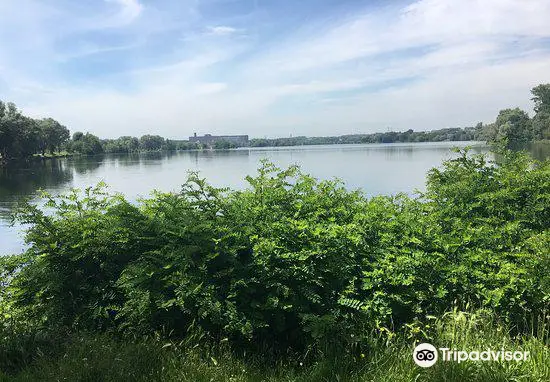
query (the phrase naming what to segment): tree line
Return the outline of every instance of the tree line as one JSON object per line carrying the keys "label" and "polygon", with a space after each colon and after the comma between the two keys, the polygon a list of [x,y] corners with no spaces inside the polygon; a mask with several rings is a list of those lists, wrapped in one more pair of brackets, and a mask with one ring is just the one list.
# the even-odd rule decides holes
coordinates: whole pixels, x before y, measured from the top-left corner
{"label": "tree line", "polygon": [[464,141],[477,140],[480,136],[480,128],[472,127],[464,128],[447,128],[430,131],[415,131],[411,129],[403,132],[391,131],[381,133],[363,134],[354,134],[338,136],[316,137],[310,137],[302,136],[282,138],[266,139],[254,139],[250,140],[250,147],[287,146],[312,145],[341,144],[389,143],[414,142],[429,142],[452,141]]}
{"label": "tree line", "polygon": [[509,148],[516,148],[532,141],[550,140],[550,84],[540,84],[531,90],[532,97],[531,99],[534,103],[534,115],[531,119],[527,112],[517,107],[513,109],[509,108],[501,110],[498,115],[495,122],[484,126],[481,130],[481,137],[489,142],[499,144]]}
{"label": "tree line", "polygon": [[15,159],[31,157],[35,155],[58,155],[62,153],[90,155],[105,153],[126,153],[142,151],[181,150],[201,148],[196,144],[181,140],[170,140],[157,135],[144,135],[140,137],[125,136],[115,139],[101,139],[97,136],[90,133],[76,132],[71,136],[68,128],[52,118],[36,119],[26,116],[20,111],[14,103],[7,103],[0,101],[0,162]]}
{"label": "tree line", "polygon": [[[526,111],[518,108],[500,110],[495,122],[485,125],[480,122],[475,127],[455,128],[447,128],[430,131],[416,131],[409,129],[403,132],[397,131],[322,137],[308,137],[304,136],[269,139],[252,139],[247,145],[252,147],[334,144],[459,141],[483,140],[510,148],[514,148],[529,142],[550,139],[550,84],[542,84],[532,88],[535,115],[531,119]],[[204,149],[203,145],[185,140],[170,140],[157,135],[144,135],[140,137],[124,136],[114,139],[102,139],[90,133],[75,132],[71,137],[69,129],[52,118],[34,119],[22,114],[15,104],[0,102],[0,161],[46,154],[55,155],[63,151],[69,154],[78,154],[89,155],[105,153],[127,153],[145,151]],[[237,147],[233,142],[218,141],[211,146],[215,149],[227,149]]]}
{"label": "tree line", "polygon": [[252,147],[291,146],[308,145],[341,144],[390,143],[423,142],[458,141],[486,141],[490,143],[497,143],[508,148],[516,148],[532,141],[550,140],[550,84],[541,84],[530,90],[533,96],[532,100],[535,105],[534,110],[535,114],[533,118],[529,117],[528,113],[516,107],[500,110],[495,122],[485,125],[481,122],[472,127],[445,128],[431,131],[416,131],[409,129],[403,132],[399,131],[392,131],[367,134],[354,134],[338,136],[314,137],[298,136],[294,137],[267,139],[252,139],[249,144]]}
{"label": "tree line", "polygon": [[140,152],[163,151],[198,149],[202,147],[194,143],[182,140],[172,140],[164,138],[158,135],[144,135],[139,138],[131,136],[123,136],[116,139],[102,139],[92,134],[88,133],[76,132],[66,146],[69,152],[88,155],[107,153],[127,153]]}
{"label": "tree line", "polygon": [[5,103],[0,100],[0,159],[3,160],[30,156],[39,153],[43,155],[48,151],[52,153],[60,150],[68,140],[70,136],[69,130],[58,122],[51,118],[39,119],[33,119],[22,114],[13,103]]}

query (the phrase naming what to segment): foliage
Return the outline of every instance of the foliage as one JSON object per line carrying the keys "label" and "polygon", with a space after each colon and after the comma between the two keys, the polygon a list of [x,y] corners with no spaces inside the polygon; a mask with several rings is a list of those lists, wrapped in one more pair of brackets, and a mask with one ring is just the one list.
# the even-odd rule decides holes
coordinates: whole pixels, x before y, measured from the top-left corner
{"label": "foliage", "polygon": [[81,154],[90,155],[99,154],[104,152],[104,150],[100,140],[97,136],[89,133],[84,134],[81,132],[76,132],[73,134],[73,138],[71,142],[69,142],[67,147],[69,151]]}
{"label": "foliage", "polygon": [[501,110],[498,115],[495,123],[493,124],[488,136],[489,140],[498,143],[507,148],[516,148],[532,140],[533,138],[531,121],[526,112],[518,108],[510,109]]}
{"label": "foliage", "polygon": [[550,84],[540,84],[531,90],[533,97],[535,116],[531,119],[526,112],[518,108],[501,110],[498,115],[494,123],[482,127],[480,136],[486,139],[488,142],[497,144],[498,147],[502,147],[516,149],[524,147],[527,142],[550,139]]}
{"label": "foliage", "polygon": [[542,140],[550,140],[550,112],[543,111],[545,112],[538,112],[534,117],[532,121],[533,125],[533,134],[535,139]]}
{"label": "foliage", "polygon": [[156,193],[134,205],[119,195],[109,195],[102,185],[59,197],[44,194],[46,210],[29,204],[22,206],[15,217],[29,226],[26,238],[30,248],[22,256],[4,259],[0,274],[3,288],[0,310],[31,327],[67,327],[72,329],[142,334],[162,330],[182,338],[191,330],[199,330],[211,339],[224,340],[238,348],[287,349],[359,349],[369,342],[368,333],[376,329],[410,327],[432,315],[441,315],[452,306],[487,308],[518,331],[535,329],[524,319],[541,315],[550,304],[550,277],[545,271],[550,265],[550,161],[536,162],[521,154],[504,153],[498,164],[465,152],[428,173],[427,191],[415,199],[402,195],[368,199],[357,191],[347,191],[339,181],[318,181],[293,167],[283,170],[264,162],[256,176],[247,178],[250,187],[241,191],[214,188],[193,173],[178,193]]}
{"label": "foliage", "polygon": [[90,133],[75,132],[71,137],[69,130],[53,118],[35,119],[24,116],[13,103],[5,103],[0,100],[0,163],[8,160],[26,158],[39,154],[43,157],[57,155],[64,150],[71,153],[86,155],[91,155],[103,153],[127,153],[139,151],[176,150],[186,150],[199,148],[196,144],[185,141],[165,139],[157,135],[145,135],[140,138],[125,136],[115,139],[102,139]]}
{"label": "foliage", "polygon": [[38,121],[38,125],[42,138],[40,146],[40,152],[44,155],[47,149],[50,153],[59,152],[64,144],[69,140],[70,136],[69,130],[64,126],[55,120],[51,118],[47,118]]}
{"label": "foliage", "polygon": [[489,315],[478,312],[463,312],[454,310],[446,313],[438,319],[429,321],[429,326],[433,328],[429,341],[439,347],[468,350],[500,349],[529,351],[530,356],[528,362],[439,362],[430,369],[422,369],[414,364],[411,355],[415,343],[400,333],[372,333],[369,350],[355,355],[348,354],[323,355],[313,358],[303,354],[291,354],[281,359],[267,359],[260,354],[238,354],[222,344],[196,346],[186,341],[170,341],[160,336],[136,340],[88,333],[80,333],[49,339],[49,343],[36,343],[28,349],[36,358],[23,365],[20,371],[2,375],[2,370],[8,371],[0,365],[0,381],[124,381],[165,381],[296,382],[345,381],[349,382],[378,381],[396,382],[403,381],[477,381],[481,382],[514,381],[550,381],[550,366],[547,361],[550,356],[547,325],[546,335],[515,338],[508,333],[506,327]]}
{"label": "foliage", "polygon": [[540,84],[531,90],[533,96],[532,100],[535,104],[534,109],[536,113],[545,112],[550,112],[550,84]]}
{"label": "foliage", "polygon": [[[404,131],[390,131],[382,133],[360,134],[326,137],[307,137],[303,136],[271,139],[252,139],[247,145],[253,147],[334,144],[458,141],[485,140],[506,148],[519,148],[529,141],[550,139],[550,84],[542,84],[532,88],[535,114],[531,120],[526,112],[518,108],[501,110],[495,122],[487,125],[479,123],[474,127],[456,128],[446,128],[437,130],[416,132],[411,129]],[[157,135],[144,135],[140,137],[123,136],[116,139],[102,139],[90,133],[75,132],[71,140],[69,130],[58,122],[50,118],[37,120],[24,116],[13,103],[4,103],[0,101],[0,160],[5,161],[9,159],[28,157],[38,153],[45,157],[47,150],[51,155],[64,149],[72,153],[88,155],[104,153],[128,153],[140,151],[183,150],[199,149],[203,148],[201,144],[182,140],[169,140]],[[234,142],[218,141],[212,147],[216,149],[226,149],[238,147]]]}
{"label": "foliage", "polygon": [[308,137],[302,136],[286,138],[262,139],[251,139],[249,144],[253,147],[280,146],[316,145],[331,144],[353,144],[376,143],[422,142],[461,141],[469,141],[478,140],[482,131],[480,126],[475,127],[457,128],[448,128],[430,131],[420,131],[416,132],[411,129],[403,132],[390,131],[382,133],[364,134],[355,134],[339,136],[325,137]]}
{"label": "foliage", "polygon": [[140,147],[141,147],[146,151],[151,151],[160,150],[163,146],[165,143],[165,139],[157,135],[145,135],[140,138]]}
{"label": "foliage", "polygon": [[117,139],[111,140],[105,139],[107,140],[102,140],[102,145],[105,152],[112,153],[129,153],[136,152],[140,150],[140,140],[136,137],[126,136],[122,136]]}
{"label": "foliage", "polygon": [[37,120],[24,116],[13,103],[4,103],[0,100],[0,160],[5,160],[15,158],[27,157],[39,152],[44,154],[47,149],[52,153],[60,148],[69,139],[69,133],[67,128],[50,118],[41,120]]}
{"label": "foliage", "polygon": [[214,142],[213,147],[215,149],[225,149],[225,150],[238,147],[236,143],[225,140],[218,140]]}
{"label": "foliage", "polygon": [[536,114],[533,119],[533,132],[535,139],[544,140],[550,140],[550,84],[542,84],[532,89],[533,99],[535,105],[534,109]]}

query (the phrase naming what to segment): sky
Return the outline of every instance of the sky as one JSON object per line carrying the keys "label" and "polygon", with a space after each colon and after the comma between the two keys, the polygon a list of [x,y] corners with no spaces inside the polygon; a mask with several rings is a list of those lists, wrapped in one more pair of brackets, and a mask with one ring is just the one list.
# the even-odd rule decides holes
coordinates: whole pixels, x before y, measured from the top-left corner
{"label": "sky", "polygon": [[247,134],[252,137],[323,136],[411,129],[415,131],[468,126],[493,121],[500,108],[520,107],[532,113],[530,89],[540,83],[550,83],[550,0],[419,0],[415,1],[299,0],[0,0],[0,100],[15,102],[24,113],[34,117],[53,117],[73,131],[89,132],[107,138],[129,135],[158,134],[171,139],[184,139],[193,134]]}

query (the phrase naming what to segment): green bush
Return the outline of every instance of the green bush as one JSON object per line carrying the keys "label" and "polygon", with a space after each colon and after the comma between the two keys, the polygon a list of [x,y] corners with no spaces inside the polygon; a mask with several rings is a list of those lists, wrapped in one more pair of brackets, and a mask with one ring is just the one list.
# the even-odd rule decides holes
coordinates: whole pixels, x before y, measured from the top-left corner
{"label": "green bush", "polygon": [[179,338],[193,332],[241,347],[256,346],[272,349],[317,347],[321,349],[358,349],[357,345],[365,344],[372,329],[413,327],[430,315],[440,315],[454,306],[488,308],[522,331],[549,307],[550,291],[549,267],[550,219],[550,162],[535,162],[522,155],[506,154],[497,165],[465,152],[428,173],[427,191],[414,199],[403,195],[367,198],[358,191],[348,191],[339,181],[318,181],[293,167],[283,170],[264,162],[256,177],[248,177],[249,186],[244,192],[214,188],[193,173],[178,193],[157,193],[133,206],[120,195],[109,195],[102,185],[56,198],[46,195],[45,209],[27,204],[18,211],[17,220],[30,225],[26,237],[30,247],[23,256],[4,260],[0,280],[4,285],[0,299],[0,313],[11,316],[28,327],[67,327],[72,329],[105,330],[142,334],[161,330]]}

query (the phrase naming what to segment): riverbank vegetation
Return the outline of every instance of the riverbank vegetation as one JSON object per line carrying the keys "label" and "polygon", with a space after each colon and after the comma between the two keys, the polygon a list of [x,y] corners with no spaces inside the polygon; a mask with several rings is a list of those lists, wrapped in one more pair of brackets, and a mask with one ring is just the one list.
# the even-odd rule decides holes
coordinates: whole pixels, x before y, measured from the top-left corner
{"label": "riverbank vegetation", "polygon": [[51,118],[39,119],[34,119],[24,115],[13,103],[5,103],[0,100],[0,163],[8,160],[29,158],[35,156],[48,157],[65,156],[73,154],[84,155],[89,155],[105,153],[127,153],[143,151],[182,150],[199,148],[198,146],[185,141],[172,141],[156,135],[145,135],[140,138],[125,136],[115,139],[102,139],[90,133],[75,132],[71,137],[69,129]]}
{"label": "riverbank vegetation", "polygon": [[[72,380],[270,380],[274,381],[391,380],[505,380],[544,381],[550,377],[548,363],[550,295],[550,161],[538,162],[520,153],[502,152],[498,164],[465,152],[428,173],[426,192],[413,198],[403,195],[367,198],[358,191],[349,191],[339,181],[318,181],[293,167],[284,170],[265,162],[255,176],[248,177],[249,188],[239,191],[215,188],[193,173],[178,193],[157,193],[132,205],[121,195],[110,195],[102,185],[56,198],[45,193],[45,207],[23,204],[14,217],[28,226],[26,253],[0,259],[0,367],[6,378],[58,380],[60,375]],[[411,354],[417,340],[475,350],[482,345],[532,351],[530,362],[442,363],[424,371],[414,365]]]}
{"label": "riverbank vegetation", "polygon": [[483,129],[483,134],[488,142],[495,143],[510,148],[515,148],[520,147],[528,142],[546,140],[550,140],[550,84],[542,84],[533,88],[531,91],[533,98],[535,115],[532,118],[524,111],[519,108],[501,110],[498,115],[496,121]]}
{"label": "riverbank vegetation", "polygon": [[[90,133],[76,132],[71,136],[69,130],[58,122],[50,118],[41,120],[37,120],[23,115],[19,109],[12,103],[0,103],[0,160],[5,161],[12,159],[26,158],[38,155],[45,157],[63,156],[72,154],[81,155],[92,155],[106,153],[129,153],[158,151],[191,150],[210,148],[198,143],[185,140],[174,140],[166,139],[158,135],[145,135],[141,137],[123,136],[116,139],[103,139]],[[463,128],[442,129],[429,132],[414,132],[410,130],[403,132],[393,132],[370,134],[347,135],[338,137],[303,137],[268,139],[251,139],[247,146],[253,147],[361,143],[425,142],[446,141],[461,141],[476,140],[479,135],[479,128]],[[216,149],[229,149],[238,147],[235,143],[221,140],[214,143],[211,148]]]}
{"label": "riverbank vegetation", "polygon": [[479,382],[523,381],[547,381],[550,377],[548,338],[530,336],[522,338],[516,338],[508,333],[506,327],[487,314],[473,314],[451,311],[439,319],[429,321],[433,328],[432,342],[458,349],[521,349],[530,353],[528,362],[497,363],[489,362],[438,363],[430,369],[417,368],[411,359],[412,340],[385,332],[370,332],[368,349],[353,355],[332,353],[314,358],[298,354],[289,354],[285,358],[269,359],[258,354],[238,354],[226,344],[203,343],[200,347],[193,344],[190,339],[179,341],[158,337],[135,339],[122,339],[113,335],[84,333],[76,334],[58,333],[59,337],[37,338],[28,338],[23,346],[19,340],[19,351],[24,351],[29,363],[18,373],[0,373],[0,381],[34,382],[39,381],[110,381],[114,382],[157,381],[174,381],[205,382],[218,381],[241,382],[303,382],[338,381],[361,382],[377,381],[400,382],[466,381]]}
{"label": "riverbank vegetation", "polygon": [[[360,134],[326,137],[308,137],[302,136],[285,138],[263,139],[257,138],[251,139],[246,146],[253,147],[340,144],[421,142],[460,141],[485,141],[509,148],[519,148],[530,142],[550,139],[550,84],[542,84],[532,89],[535,113],[532,119],[525,111],[518,108],[501,110],[494,123],[487,124],[479,123],[474,127],[456,128],[448,128],[430,131],[414,131],[410,129],[403,132],[390,131],[382,133]],[[116,139],[102,139],[90,133],[75,132],[71,138],[69,130],[58,122],[50,118],[38,120],[23,115],[13,103],[4,103],[0,101],[0,162],[16,158],[25,158],[39,154],[43,157],[48,156],[59,156],[61,150],[68,154],[90,155],[105,153],[127,153],[149,151],[161,151],[202,149],[206,147],[198,143],[185,140],[170,140],[157,135],[145,135],[141,137],[123,136]],[[227,141],[219,141],[207,148],[221,149],[237,148],[237,144]]]}
{"label": "riverbank vegetation", "polygon": [[473,141],[481,139],[481,124],[475,127],[457,128],[448,128],[429,131],[414,131],[410,129],[404,132],[392,131],[368,134],[354,134],[338,136],[318,137],[311,137],[301,136],[284,138],[262,139],[258,138],[250,140],[250,147],[266,147],[289,146],[312,145],[344,144],[397,143],[406,143],[456,141]]}
{"label": "riverbank vegetation", "polygon": [[5,103],[0,100],[0,161],[4,161],[10,159],[28,157],[37,154],[53,153],[60,150],[69,138],[69,129],[50,118],[37,120],[23,115],[13,103]]}
{"label": "riverbank vegetation", "polygon": [[466,141],[486,141],[492,144],[516,149],[522,147],[529,142],[550,140],[550,84],[542,84],[532,89],[535,115],[531,119],[527,113],[519,108],[509,108],[500,111],[494,123],[487,124],[479,123],[475,127],[455,128],[448,128],[430,131],[413,131],[412,129],[402,132],[391,131],[368,134],[356,134],[327,137],[309,137],[301,136],[297,137],[266,139],[252,139],[249,145],[253,147],[289,146],[309,145],[332,144],[396,143],[417,142]]}

